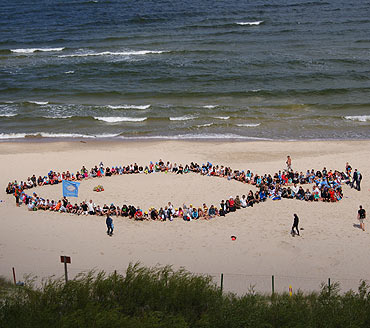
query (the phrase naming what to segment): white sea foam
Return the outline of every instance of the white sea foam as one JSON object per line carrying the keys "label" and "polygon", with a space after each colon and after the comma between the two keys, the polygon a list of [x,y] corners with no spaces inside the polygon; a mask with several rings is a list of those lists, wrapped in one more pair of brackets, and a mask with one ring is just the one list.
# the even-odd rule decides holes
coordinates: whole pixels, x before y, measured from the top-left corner
{"label": "white sea foam", "polygon": [[12,117],[18,115],[15,113],[3,113],[5,114],[0,114],[0,117]]}
{"label": "white sea foam", "polygon": [[51,133],[41,132],[37,132],[35,133],[10,133],[8,134],[4,133],[0,133],[0,139],[18,139],[22,138],[31,137],[38,138],[36,137],[51,138],[113,138],[119,136],[119,134],[106,134],[92,135],[88,135],[73,133]]}
{"label": "white sea foam", "polygon": [[137,55],[156,54],[160,54],[165,52],[167,51],[142,50],[140,51],[131,51],[113,52],[109,51],[101,52],[95,53],[97,52],[81,53],[67,55],[63,55],[57,56],[61,58],[74,57],[78,57],[99,56],[133,56]]}
{"label": "white sea foam", "polygon": [[230,116],[214,116],[214,118],[219,119],[226,120],[230,119]]}
{"label": "white sea foam", "polygon": [[30,103],[40,105],[45,105],[49,103],[48,101],[44,102],[46,101],[28,101],[28,103]]}
{"label": "white sea foam", "polygon": [[59,47],[61,48],[34,48],[16,49],[11,49],[11,52],[16,53],[26,53],[43,52],[57,52],[61,51],[65,49],[64,47]]}
{"label": "white sea foam", "polygon": [[76,72],[72,70],[70,71],[63,72],[66,74],[73,74]]}
{"label": "white sea foam", "polygon": [[184,115],[186,116],[175,117],[171,117],[169,118],[171,122],[172,121],[177,121],[192,120],[197,118],[197,116],[191,115]]}
{"label": "white sea foam", "polygon": [[250,140],[272,140],[274,139],[266,138],[252,137],[233,134],[179,134],[181,135],[163,136],[160,135],[156,136],[145,136],[129,137],[121,136],[118,138],[127,139],[159,139],[174,140],[195,139],[229,139]]}
{"label": "white sea foam", "polygon": [[236,124],[236,126],[243,127],[256,127],[260,125],[260,123],[254,123],[256,124],[252,123],[245,123],[241,124]]}
{"label": "white sea foam", "polygon": [[140,109],[142,110],[147,109],[151,107],[150,103],[149,105],[108,105],[107,107],[111,108],[112,109]]}
{"label": "white sea foam", "polygon": [[345,119],[354,121],[358,121],[363,122],[370,121],[370,115],[360,115],[356,116],[345,116]]}
{"label": "white sea foam", "polygon": [[196,126],[199,128],[204,127],[209,127],[213,125],[213,123],[208,123],[204,124],[200,124]]}
{"label": "white sea foam", "polygon": [[204,105],[203,108],[212,109],[218,107],[218,105]]}
{"label": "white sea foam", "polygon": [[73,117],[72,115],[64,115],[66,116],[60,115],[56,115],[52,116],[43,116],[44,118],[51,119],[67,119]]}
{"label": "white sea foam", "polygon": [[0,139],[14,139],[23,138],[27,135],[24,133],[10,133],[8,134],[4,133],[0,133]]}
{"label": "white sea foam", "polygon": [[262,24],[265,21],[253,21],[251,22],[238,22],[235,24],[240,25],[255,26]]}
{"label": "white sea foam", "polygon": [[102,121],[109,123],[126,122],[141,122],[147,120],[147,117],[142,117],[138,118],[132,117],[94,117],[94,119]]}
{"label": "white sea foam", "polygon": [[139,136],[131,137],[121,136],[118,134],[107,134],[87,135],[75,133],[57,133],[37,132],[35,133],[0,133],[0,140],[13,139],[20,139],[29,137],[37,138],[41,137],[46,138],[81,138],[88,139],[109,138],[113,138],[118,137],[122,139],[128,139],[132,140],[141,139],[167,139],[171,140],[202,139],[228,139],[251,140],[272,140],[274,139],[264,138],[243,136],[234,134],[184,134],[168,136],[163,136],[159,135],[155,136]]}

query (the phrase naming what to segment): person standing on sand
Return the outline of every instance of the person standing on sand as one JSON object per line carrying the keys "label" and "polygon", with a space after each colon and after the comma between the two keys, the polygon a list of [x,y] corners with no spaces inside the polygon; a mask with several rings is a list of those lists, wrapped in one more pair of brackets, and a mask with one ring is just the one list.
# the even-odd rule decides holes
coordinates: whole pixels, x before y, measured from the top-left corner
{"label": "person standing on sand", "polygon": [[287,170],[290,171],[291,169],[291,165],[292,163],[291,158],[288,154],[286,164],[287,166]]}
{"label": "person standing on sand", "polygon": [[113,234],[113,219],[109,216],[109,212],[107,212],[106,216],[107,216],[106,220],[107,230],[107,234],[110,236],[114,235]]}
{"label": "person standing on sand", "polygon": [[357,217],[360,223],[360,227],[364,232],[365,230],[364,219],[366,219],[366,213],[365,208],[364,210],[360,204],[358,212],[358,216]]}
{"label": "person standing on sand", "polygon": [[356,168],[353,174],[351,186],[351,188],[353,188],[357,189],[355,185],[356,181],[357,183],[358,175],[357,170]]}
{"label": "person standing on sand", "polygon": [[19,203],[20,199],[20,195],[21,191],[20,188],[19,188],[16,186],[15,185],[14,194],[16,202],[16,206],[19,207],[20,205]]}
{"label": "person standing on sand", "polygon": [[357,189],[359,191],[361,190],[360,185],[362,179],[362,175],[359,170],[358,172],[357,170],[357,179],[355,181],[356,184],[355,189]]}
{"label": "person standing on sand", "polygon": [[[297,215],[298,214],[294,214],[294,220],[291,232],[292,236],[293,236],[297,233],[298,236],[300,236],[298,225],[299,223],[299,219]],[[294,231],[295,229],[296,231],[296,232]]]}

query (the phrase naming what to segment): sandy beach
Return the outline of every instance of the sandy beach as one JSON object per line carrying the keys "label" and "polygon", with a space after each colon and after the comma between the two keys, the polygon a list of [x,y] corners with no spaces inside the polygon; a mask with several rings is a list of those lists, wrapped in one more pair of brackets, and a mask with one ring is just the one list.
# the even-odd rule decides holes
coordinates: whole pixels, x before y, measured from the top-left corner
{"label": "sandy beach", "polygon": [[[276,289],[284,291],[290,283],[296,289],[315,289],[329,277],[342,283],[343,288],[356,288],[360,279],[368,279],[370,265],[366,258],[370,243],[370,226],[366,223],[367,230],[363,232],[357,226],[357,211],[360,204],[370,213],[370,184],[368,178],[370,174],[370,141],[248,142],[207,142],[173,141],[129,142],[87,141],[81,142],[0,142],[1,184],[0,223],[0,275],[12,278],[12,266],[16,269],[18,281],[25,274],[32,274],[41,278],[53,275],[60,277],[64,272],[59,255],[71,255],[72,263],[69,267],[70,276],[93,268],[109,271],[124,270],[130,262],[140,262],[145,265],[168,264],[195,272],[213,274],[217,282],[220,273],[225,273],[225,290],[246,291],[252,283],[257,290],[269,291],[271,275],[277,276]],[[336,203],[314,203],[294,200],[268,201],[262,204],[207,221],[185,222],[179,219],[169,222],[137,222],[123,218],[114,218],[115,233],[112,238],[106,236],[105,218],[54,213],[41,211],[29,212],[24,205],[17,209],[13,196],[6,195],[5,188],[9,181],[23,180],[32,175],[45,175],[49,170],[77,172],[84,164],[87,168],[103,163],[110,166],[137,163],[144,166],[150,161],[162,160],[185,164],[194,161],[202,163],[207,161],[261,174],[274,173],[284,168],[287,155],[291,155],[294,170],[303,171],[323,168],[343,170],[347,161],[363,175],[361,193],[344,185],[344,199]],[[171,201],[176,207],[191,203],[196,206],[216,204],[232,195],[242,195],[255,188],[249,185],[223,179],[190,174],[183,176],[159,173],[150,175],[130,175],[107,177],[82,182],[78,201],[91,199],[98,204],[111,203],[140,205],[145,210],[150,206],[160,207]],[[61,197],[61,185],[32,188],[42,197],[56,199]],[[293,213],[297,213],[303,228],[301,237],[292,237],[289,232],[293,221]],[[91,190],[98,184],[102,184],[106,190],[100,194]],[[238,236],[236,241],[231,241],[230,235]]]}

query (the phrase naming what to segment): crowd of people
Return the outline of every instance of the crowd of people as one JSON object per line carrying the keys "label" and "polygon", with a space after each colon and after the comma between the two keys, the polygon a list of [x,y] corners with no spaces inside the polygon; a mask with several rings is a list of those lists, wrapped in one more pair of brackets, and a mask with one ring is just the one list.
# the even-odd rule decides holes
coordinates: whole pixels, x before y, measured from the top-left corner
{"label": "crowd of people", "polygon": [[[62,173],[51,171],[46,175],[37,177],[34,175],[21,182],[10,182],[6,188],[6,192],[15,196],[17,207],[22,203],[26,205],[30,211],[45,210],[82,215],[95,215],[102,216],[108,214],[138,220],[159,220],[164,221],[179,218],[188,221],[200,219],[209,219],[219,216],[224,216],[241,208],[251,207],[268,199],[276,201],[284,198],[312,202],[322,201],[327,202],[337,202],[343,198],[342,185],[346,184],[353,186],[354,178],[352,174],[352,169],[348,163],[344,172],[340,172],[336,170],[327,170],[324,166],[322,170],[308,170],[304,173],[292,170],[290,157],[287,161],[287,169],[278,171],[274,174],[266,174],[260,175],[247,170],[234,170],[227,166],[219,165],[214,165],[209,162],[201,165],[193,162],[185,165],[161,161],[155,163],[151,162],[145,166],[140,166],[136,163],[125,166],[106,167],[101,163],[88,170],[84,166],[74,174],[68,171]],[[127,174],[152,174],[162,172],[177,174],[187,174],[192,173],[238,181],[245,184],[249,184],[258,188],[254,193],[251,189],[246,195],[231,196],[217,204],[196,206],[184,204],[180,207],[176,207],[170,202],[165,206],[158,208],[149,208],[146,212],[138,206],[124,204],[122,206],[112,203],[101,206],[96,204],[91,200],[73,204],[65,197],[59,200],[45,199],[34,193],[28,194],[29,190],[37,187],[61,183],[63,180],[76,181]]]}

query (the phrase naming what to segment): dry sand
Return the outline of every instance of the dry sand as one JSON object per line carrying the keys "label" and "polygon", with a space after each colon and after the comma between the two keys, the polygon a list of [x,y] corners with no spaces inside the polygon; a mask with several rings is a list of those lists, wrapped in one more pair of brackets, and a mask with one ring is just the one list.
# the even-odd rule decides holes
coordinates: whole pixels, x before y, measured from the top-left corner
{"label": "dry sand", "polygon": [[[340,280],[344,289],[357,287],[360,279],[368,279],[370,264],[367,259],[370,242],[370,227],[365,233],[355,226],[358,207],[361,203],[370,213],[370,160],[370,141],[257,142],[236,142],[232,143],[164,141],[152,142],[76,142],[26,142],[0,143],[0,162],[1,168],[0,185],[3,189],[0,206],[0,274],[11,279],[11,268],[15,266],[18,280],[25,274],[34,274],[40,278],[54,275],[63,276],[63,267],[59,259],[61,254],[72,256],[72,263],[69,267],[70,276],[91,268],[123,271],[129,263],[139,261],[145,265],[170,264],[176,268],[183,267],[193,272],[213,274],[218,282],[220,272],[225,274],[225,289],[244,293],[252,283],[256,290],[270,291],[271,275],[275,275],[276,290],[286,291],[290,284],[296,289],[315,289],[330,276],[333,281]],[[80,216],[46,212],[28,212],[24,206],[16,208],[14,198],[5,194],[6,184],[12,180],[22,180],[33,174],[44,175],[51,169],[61,172],[68,169],[75,172],[84,165],[89,168],[103,161],[105,165],[122,165],[136,162],[141,165],[161,159],[184,164],[192,161],[228,165],[235,169],[249,169],[256,173],[272,173],[284,168],[287,154],[292,156],[293,168],[300,171],[323,168],[343,170],[347,161],[363,174],[362,191],[358,192],[344,185],[344,199],[337,203],[312,203],[293,200],[271,201],[210,221],[136,222],[121,218],[114,218],[115,232],[113,237],[106,236],[105,218]],[[181,176],[161,173],[152,175],[118,176],[81,182],[80,199],[92,199],[100,205],[111,202],[130,203],[144,207],[165,205],[169,201],[180,207],[183,202],[200,206],[203,202],[216,204],[231,195],[242,195],[253,189],[250,185],[192,174]],[[61,185],[36,188],[31,190],[46,198],[60,198]],[[302,237],[293,237],[289,234],[293,219],[293,212],[299,214]],[[101,193],[94,193],[92,187],[101,183],[106,190]],[[230,235],[237,235],[237,241],[231,241]]]}

